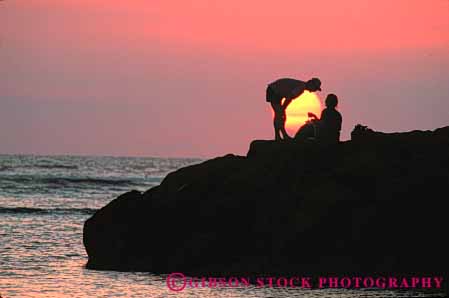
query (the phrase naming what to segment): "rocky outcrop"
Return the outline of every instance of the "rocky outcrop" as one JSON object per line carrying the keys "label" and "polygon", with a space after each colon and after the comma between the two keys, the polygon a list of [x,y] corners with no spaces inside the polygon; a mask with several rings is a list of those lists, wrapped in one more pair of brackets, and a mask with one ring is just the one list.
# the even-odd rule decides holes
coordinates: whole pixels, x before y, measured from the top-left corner
{"label": "rocky outcrop", "polygon": [[183,168],[169,174],[161,184],[143,193],[132,191],[122,195],[101,209],[85,222],[83,239],[89,258],[87,267],[92,269],[135,270],[159,273],[180,272],[195,274],[246,274],[385,273],[415,274],[420,273],[447,273],[449,248],[446,239],[446,225],[449,178],[449,126],[432,131],[418,131],[388,134],[373,131],[361,126],[354,130],[351,140],[335,145],[321,145],[312,141],[294,142],[252,141],[247,157],[228,155]]}

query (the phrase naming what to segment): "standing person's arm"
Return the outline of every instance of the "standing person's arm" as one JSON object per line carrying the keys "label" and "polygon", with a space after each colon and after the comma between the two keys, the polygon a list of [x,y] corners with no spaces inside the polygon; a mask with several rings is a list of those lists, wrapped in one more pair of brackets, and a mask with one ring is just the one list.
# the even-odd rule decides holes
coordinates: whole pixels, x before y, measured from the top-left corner
{"label": "standing person's arm", "polygon": [[282,105],[283,110],[285,111],[290,103],[291,103],[293,99],[285,99]]}
{"label": "standing person's arm", "polygon": [[337,122],[337,127],[339,132],[341,131],[342,121],[342,117],[340,113],[338,112],[337,111],[338,119],[337,117],[338,121],[337,119],[338,124]]}

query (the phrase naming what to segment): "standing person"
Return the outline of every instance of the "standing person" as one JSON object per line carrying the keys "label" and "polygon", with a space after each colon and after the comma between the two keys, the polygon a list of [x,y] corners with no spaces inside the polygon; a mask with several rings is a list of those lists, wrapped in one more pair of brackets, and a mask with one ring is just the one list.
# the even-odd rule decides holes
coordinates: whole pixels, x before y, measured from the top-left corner
{"label": "standing person", "polygon": [[[286,110],[291,101],[302,94],[306,90],[312,92],[321,91],[321,81],[317,78],[313,78],[305,82],[290,78],[281,78],[269,84],[266,91],[266,101],[271,103],[272,108],[274,112],[274,119],[273,121],[275,133],[275,140],[281,140],[281,132],[283,139],[290,139],[290,137],[285,130]],[[285,98],[285,101],[281,101]]]}

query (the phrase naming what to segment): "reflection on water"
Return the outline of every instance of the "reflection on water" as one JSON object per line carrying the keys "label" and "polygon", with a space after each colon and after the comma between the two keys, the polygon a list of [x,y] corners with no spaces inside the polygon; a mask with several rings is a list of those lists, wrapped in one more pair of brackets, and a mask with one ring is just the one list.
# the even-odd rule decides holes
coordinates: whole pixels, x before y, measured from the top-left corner
{"label": "reflection on water", "polygon": [[228,297],[361,297],[392,297],[429,296],[429,292],[389,291],[351,290],[335,290],[260,288],[253,287],[243,288],[219,288],[215,289],[201,288],[187,288],[181,292],[173,292],[168,289],[164,277],[143,273],[135,273],[88,270],[84,268],[87,258],[86,254],[82,245],[82,225],[89,215],[77,214],[70,215],[64,214],[35,214],[0,214],[0,236],[2,240],[0,244],[0,293],[4,298],[13,297],[33,298],[42,297],[78,297]]}

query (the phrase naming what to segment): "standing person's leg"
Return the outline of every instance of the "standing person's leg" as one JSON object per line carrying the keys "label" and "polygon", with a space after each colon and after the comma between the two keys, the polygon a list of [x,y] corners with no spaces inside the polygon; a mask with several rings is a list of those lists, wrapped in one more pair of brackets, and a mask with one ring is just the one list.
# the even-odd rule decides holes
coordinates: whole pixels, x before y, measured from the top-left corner
{"label": "standing person's leg", "polygon": [[280,103],[272,102],[271,101],[271,105],[274,112],[274,117],[273,122],[275,134],[275,140],[281,140],[281,137],[280,132],[282,128],[282,114],[281,110],[282,110]]}
{"label": "standing person's leg", "polygon": [[283,136],[284,141],[285,140],[287,139],[291,139],[291,138],[286,131],[285,127],[286,119],[286,113],[284,109],[282,109],[281,116],[280,130]]}
{"label": "standing person's leg", "polygon": [[281,131],[284,139],[291,139],[291,138],[288,134],[285,129],[286,118],[286,111],[289,105],[292,101],[294,99],[289,99],[285,98],[283,102],[281,102],[282,115],[283,123],[282,121]]}
{"label": "standing person's leg", "polygon": [[268,86],[266,92],[266,98],[267,102],[270,102],[272,108],[274,113],[273,123],[274,127],[275,136],[275,140],[281,140],[281,136],[280,133],[282,125],[282,110],[281,101],[279,97],[270,86]]}

